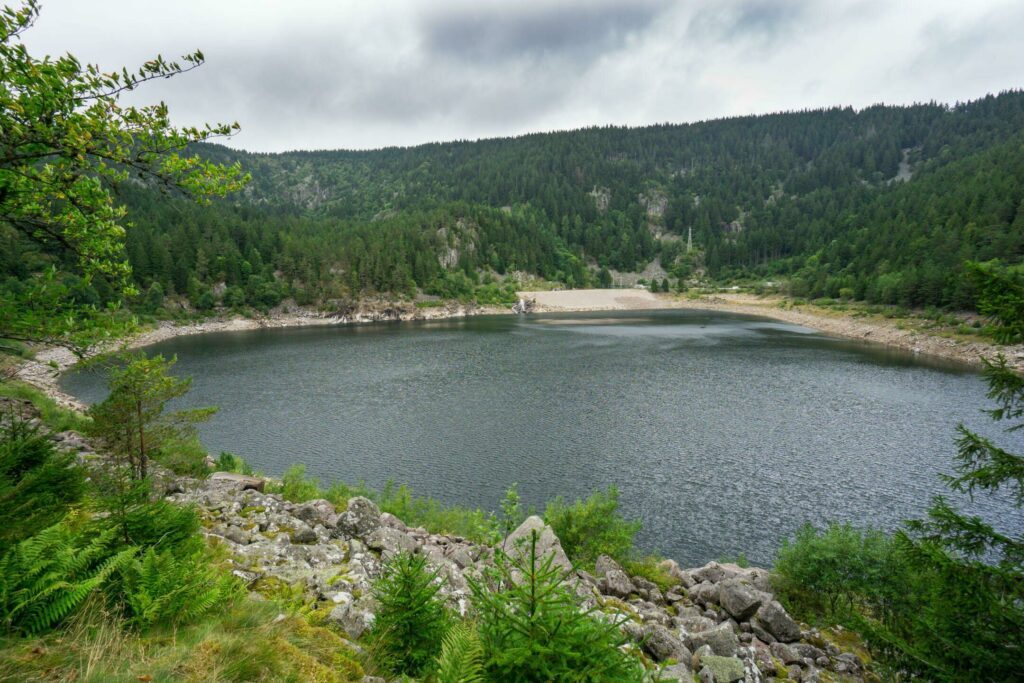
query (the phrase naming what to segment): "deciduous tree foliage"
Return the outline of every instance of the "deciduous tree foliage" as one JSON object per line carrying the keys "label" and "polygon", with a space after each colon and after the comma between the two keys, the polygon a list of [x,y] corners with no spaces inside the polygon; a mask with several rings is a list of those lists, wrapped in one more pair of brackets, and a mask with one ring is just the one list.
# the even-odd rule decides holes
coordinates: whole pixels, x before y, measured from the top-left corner
{"label": "deciduous tree foliage", "polygon": [[72,55],[38,58],[31,56],[20,39],[39,16],[39,3],[31,0],[0,10],[0,232],[6,281],[0,289],[0,338],[68,344],[78,348],[104,332],[110,318],[95,314],[103,303],[117,304],[117,294],[134,292],[129,263],[123,248],[126,230],[125,209],[115,200],[113,189],[130,179],[202,200],[240,188],[247,178],[238,165],[220,166],[194,154],[182,154],[190,143],[227,135],[238,129],[236,124],[181,128],[172,125],[165,104],[138,107],[124,105],[120,97],[153,79],[172,77],[202,65],[204,57],[198,50],[173,63],[158,56],[136,70],[102,71],[97,65],[83,64]]}

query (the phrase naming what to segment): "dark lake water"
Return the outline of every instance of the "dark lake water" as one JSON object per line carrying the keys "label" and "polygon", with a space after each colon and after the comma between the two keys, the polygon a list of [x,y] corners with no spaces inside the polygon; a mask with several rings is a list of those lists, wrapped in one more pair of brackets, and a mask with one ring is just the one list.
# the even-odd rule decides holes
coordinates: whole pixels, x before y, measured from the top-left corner
{"label": "dark lake water", "polygon": [[[962,421],[1018,450],[1024,450],[1024,433],[1002,435],[979,410],[986,405],[984,382],[976,372],[877,346],[832,338],[801,327],[743,316],[695,311],[475,317],[466,320],[220,333],[172,339],[149,350],[179,357],[178,373],[195,378],[188,406],[217,405],[221,410],[200,432],[209,451],[232,450],[269,474],[279,474],[292,463],[302,463],[323,482],[363,480],[377,488],[390,479],[450,503],[496,508],[504,490],[515,481],[525,501],[539,505],[558,494],[572,499],[617,484],[625,513],[644,522],[639,545],[691,565],[744,553],[753,563],[769,563],[780,539],[805,522],[848,521],[891,528],[925,510],[930,496],[946,492],[936,474],[951,471],[956,424]],[[104,378],[84,372],[66,376],[64,388],[87,401],[104,397]],[[987,498],[972,508],[993,522],[1010,523],[1010,505]]]}

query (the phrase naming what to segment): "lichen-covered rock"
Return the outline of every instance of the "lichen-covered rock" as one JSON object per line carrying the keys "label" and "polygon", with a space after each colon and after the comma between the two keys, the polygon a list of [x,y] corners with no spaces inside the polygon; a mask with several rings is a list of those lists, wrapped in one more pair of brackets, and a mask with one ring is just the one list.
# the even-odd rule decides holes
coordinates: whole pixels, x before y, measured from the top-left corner
{"label": "lichen-covered rock", "polygon": [[677,617],[673,622],[677,627],[681,628],[687,633],[700,632],[710,630],[716,626],[716,622],[702,616],[686,616],[684,617]]}
{"label": "lichen-covered rock", "polygon": [[357,496],[349,499],[345,512],[339,513],[335,528],[337,533],[345,537],[365,538],[374,531],[381,526],[381,513],[377,505],[365,497]]}
{"label": "lichen-covered rock", "polygon": [[353,602],[343,602],[333,609],[326,618],[328,622],[337,624],[350,638],[357,639],[373,626],[377,604],[371,597],[365,597]]}
{"label": "lichen-covered rock", "polygon": [[728,578],[736,578],[742,574],[742,569],[735,565],[715,562],[711,562],[697,569],[691,570],[690,574],[697,583],[704,582],[717,583]]}
{"label": "lichen-covered rock", "polygon": [[365,539],[367,547],[381,552],[383,557],[388,558],[403,552],[414,553],[418,547],[416,541],[408,534],[391,527],[381,526],[368,534]]}
{"label": "lichen-covered rock", "polygon": [[704,581],[692,587],[689,591],[689,595],[691,599],[702,604],[717,603],[719,599],[719,586],[715,583]]}
{"label": "lichen-covered rock", "polygon": [[261,478],[230,472],[215,472],[209,476],[208,480],[213,484],[236,490],[252,490],[263,492],[265,487],[265,480]]}
{"label": "lichen-covered rock", "polygon": [[337,514],[333,505],[329,501],[322,499],[314,499],[303,503],[294,507],[292,511],[292,515],[312,527],[319,525],[326,527],[334,527],[337,522]]}
{"label": "lichen-covered rock", "polygon": [[290,534],[290,539],[292,543],[301,544],[311,544],[315,543],[319,540],[317,535],[313,529],[308,524],[302,523],[295,528]]}
{"label": "lichen-covered rock", "polygon": [[667,683],[673,681],[680,683],[690,683],[693,679],[693,675],[691,670],[685,662],[678,662],[665,667],[658,672],[658,681]]}
{"label": "lichen-covered rock", "polygon": [[800,664],[802,661],[802,657],[787,645],[780,642],[770,644],[770,651],[772,655],[780,660],[786,665],[795,664]]}
{"label": "lichen-covered rock", "polygon": [[655,661],[662,662],[670,659],[683,662],[689,661],[691,654],[684,644],[663,625],[657,623],[644,625],[642,647]]}
{"label": "lichen-covered rock", "polygon": [[726,657],[711,655],[701,658],[701,667],[700,676],[702,681],[706,680],[715,683],[731,683],[744,680],[746,675],[742,660],[735,657]]}
{"label": "lichen-covered rock", "polygon": [[745,621],[754,615],[762,604],[761,596],[752,586],[743,579],[726,579],[718,585],[719,589],[718,603],[737,621]]}
{"label": "lichen-covered rock", "polygon": [[572,571],[572,565],[562,547],[560,541],[549,525],[546,525],[540,517],[534,515],[529,517],[500,544],[499,548],[513,558],[522,558],[529,553],[529,545],[532,532],[536,531],[538,536],[536,553],[538,557],[553,556],[553,565],[558,566],[567,571]]}
{"label": "lichen-covered rock", "polygon": [[721,623],[717,627],[704,631],[692,633],[686,636],[685,644],[693,651],[705,645],[711,648],[714,654],[722,656],[730,657],[735,655],[739,646],[738,638],[729,623]]}
{"label": "lichen-covered rock", "polygon": [[757,612],[757,622],[779,642],[788,643],[798,641],[801,635],[800,627],[788,614],[778,601],[772,600],[760,606]]}

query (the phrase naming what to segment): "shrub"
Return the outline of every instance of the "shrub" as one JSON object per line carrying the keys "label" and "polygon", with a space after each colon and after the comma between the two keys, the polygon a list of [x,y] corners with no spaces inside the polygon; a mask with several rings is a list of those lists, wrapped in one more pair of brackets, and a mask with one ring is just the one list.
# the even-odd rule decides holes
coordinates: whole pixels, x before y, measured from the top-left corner
{"label": "shrub", "polygon": [[599,555],[606,554],[621,562],[631,559],[634,537],[641,527],[640,523],[625,520],[618,511],[618,489],[611,485],[606,491],[594,493],[584,501],[579,499],[569,506],[559,497],[550,502],[545,509],[544,518],[561,541],[564,549],[573,562],[591,568]]}
{"label": "shrub", "polygon": [[568,680],[579,681],[641,681],[644,674],[638,659],[621,649],[626,642],[617,622],[598,621],[591,610],[582,610],[579,599],[566,584],[566,573],[553,562],[553,553],[541,558],[537,552],[538,533],[534,531],[529,539],[523,541],[529,546],[513,558],[498,551],[495,566],[485,570],[483,580],[471,579],[470,584],[479,618],[479,634],[485,655],[485,667],[491,680],[532,682]]}
{"label": "shrub", "polygon": [[222,451],[216,461],[215,467],[218,471],[233,472],[248,475],[254,474],[252,467],[241,457],[226,451]]}
{"label": "shrub", "polygon": [[70,506],[82,498],[85,487],[84,475],[71,454],[58,452],[51,440],[20,419],[14,418],[0,430],[0,554],[12,545],[59,521]]}
{"label": "shrub", "polygon": [[394,674],[402,674],[419,677],[431,667],[439,653],[441,642],[451,623],[451,616],[438,594],[442,584],[436,572],[427,571],[425,556],[404,553],[398,555],[385,565],[384,574],[374,583],[373,594],[380,605],[370,637],[378,663]]}
{"label": "shrub", "polygon": [[892,539],[880,531],[833,523],[821,531],[808,524],[800,528],[792,541],[785,540],[776,555],[774,580],[779,591],[797,611],[818,615],[827,619],[844,619],[868,603],[879,603],[892,587],[903,583],[904,573],[897,557]]}
{"label": "shrub", "polygon": [[94,471],[92,479],[96,487],[96,495],[92,502],[104,514],[93,521],[92,525],[100,529],[115,529],[121,544],[147,547],[159,544],[164,548],[182,544],[199,531],[200,525],[198,516],[192,507],[175,504],[165,500],[153,500],[151,484],[148,479],[136,480],[130,476],[129,468],[115,465],[107,468],[103,471]]}
{"label": "shrub", "polygon": [[622,566],[626,572],[632,576],[639,576],[655,583],[663,592],[671,588],[678,585],[679,581],[669,574],[668,571],[659,566],[662,558],[655,555],[649,555],[639,559],[625,561]]}
{"label": "shrub", "polygon": [[462,507],[446,505],[433,498],[414,496],[412,491],[407,485],[395,486],[389,481],[376,499],[381,510],[392,514],[411,525],[424,527],[432,533],[459,535],[478,542],[490,542],[493,538],[496,524],[493,516],[481,510]]}
{"label": "shrub", "polygon": [[320,497],[321,493],[317,479],[305,477],[306,469],[304,465],[298,464],[290,467],[283,474],[280,485],[272,487],[275,492],[279,493],[287,500],[294,502],[302,502]]}
{"label": "shrub", "polygon": [[163,445],[159,452],[155,457],[158,461],[174,474],[199,478],[205,477],[209,472],[206,462],[208,453],[195,435],[189,437],[175,440]]}

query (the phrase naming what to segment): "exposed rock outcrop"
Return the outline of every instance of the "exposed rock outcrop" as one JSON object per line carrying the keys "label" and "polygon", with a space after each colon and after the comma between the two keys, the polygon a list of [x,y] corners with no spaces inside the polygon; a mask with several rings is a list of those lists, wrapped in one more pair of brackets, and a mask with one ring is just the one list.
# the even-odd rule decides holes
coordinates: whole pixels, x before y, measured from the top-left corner
{"label": "exposed rock outcrop", "polygon": [[530,517],[495,548],[409,526],[364,497],[352,497],[342,511],[323,499],[296,504],[256,489],[227,485],[221,476],[203,482],[187,481],[169,499],[198,505],[209,533],[229,547],[237,575],[255,587],[268,582],[298,583],[330,612],[327,619],[356,639],[372,626],[376,607],[371,588],[387,558],[399,552],[421,553],[445,581],[441,593],[453,609],[465,614],[469,608],[469,584],[493,559],[496,549],[521,558],[533,530],[538,533],[537,552],[564,570],[586,606],[619,623],[623,632],[652,663],[660,663],[661,680],[689,680],[762,682],[782,679],[864,681],[864,664],[857,655],[825,643],[817,632],[803,629],[772,596],[766,570],[714,562],[688,571],[669,559],[661,564],[672,585],[658,586],[644,577],[632,576],[609,556],[599,557],[593,575],[573,568],[556,534],[539,516]]}

